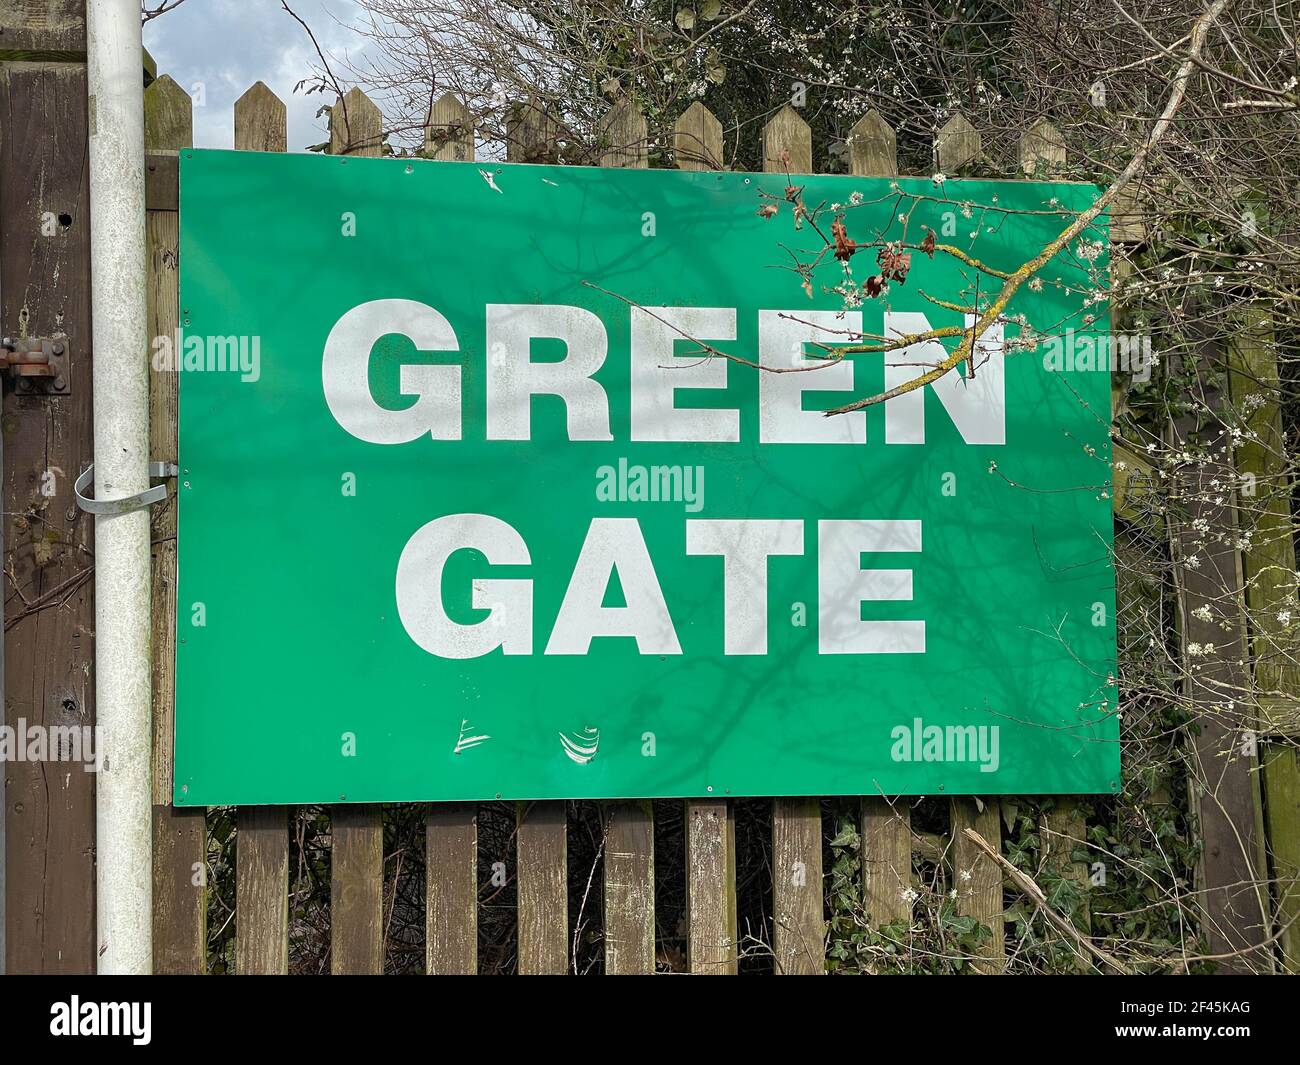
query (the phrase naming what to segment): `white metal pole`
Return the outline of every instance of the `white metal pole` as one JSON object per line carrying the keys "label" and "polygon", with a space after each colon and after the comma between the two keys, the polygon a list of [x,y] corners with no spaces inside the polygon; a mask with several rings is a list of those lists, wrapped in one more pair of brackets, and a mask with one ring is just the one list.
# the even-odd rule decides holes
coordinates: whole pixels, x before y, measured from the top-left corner
{"label": "white metal pole", "polygon": [[[148,408],[142,48],[139,0],[87,0],[95,498],[112,500],[134,495],[148,488]],[[151,971],[150,610],[149,514],[145,508],[95,518],[96,711],[102,752],[96,810],[98,972],[140,975]]]}

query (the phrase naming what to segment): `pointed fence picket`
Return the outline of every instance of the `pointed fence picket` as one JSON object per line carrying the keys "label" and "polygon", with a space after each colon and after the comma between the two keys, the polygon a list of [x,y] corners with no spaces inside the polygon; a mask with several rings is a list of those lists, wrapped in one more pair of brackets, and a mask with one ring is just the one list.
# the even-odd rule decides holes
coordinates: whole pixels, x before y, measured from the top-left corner
{"label": "pointed fence picket", "polygon": [[[160,973],[199,973],[204,971],[206,952],[206,852],[205,809],[173,807],[172,710],[174,703],[174,657],[177,628],[176,577],[176,510],[173,479],[166,504],[154,511],[152,535],[152,638],[155,657],[152,665],[153,733],[152,774],[153,800],[153,930],[154,970]],[[147,202],[146,235],[149,334],[171,344],[181,323],[177,295],[179,230],[175,195],[162,202]],[[152,82],[144,93],[146,146],[151,189],[167,183],[159,174],[169,174],[174,188],[178,152],[192,145],[192,99],[171,77],[165,75]],[[166,370],[150,373],[150,446],[153,457],[174,463],[177,455],[177,373]]]}
{"label": "pointed fence picket", "polygon": [[[290,808],[278,806],[248,806],[237,809],[236,862],[235,972],[242,974],[282,974],[288,971],[288,889]],[[234,104],[234,148],[241,151],[283,152],[287,151],[287,114],[285,104],[260,80],[248,89]]]}
{"label": "pointed fence picket", "polygon": [[[685,802],[687,901],[687,963],[690,973],[705,975],[736,975],[738,967],[735,820],[734,804],[728,799],[692,799]],[[679,117],[673,128],[673,147],[676,166],[683,170],[696,171],[722,167],[723,148],[721,123],[697,100]]]}

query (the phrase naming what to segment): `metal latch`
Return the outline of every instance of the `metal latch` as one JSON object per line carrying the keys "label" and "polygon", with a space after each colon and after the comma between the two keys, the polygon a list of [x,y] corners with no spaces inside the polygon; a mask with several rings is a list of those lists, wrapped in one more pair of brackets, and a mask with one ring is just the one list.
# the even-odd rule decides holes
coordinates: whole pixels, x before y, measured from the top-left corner
{"label": "metal latch", "polygon": [[15,389],[20,393],[42,393],[64,395],[70,394],[70,385],[66,339],[62,337],[5,337],[0,343],[0,369],[6,370],[15,381]]}
{"label": "metal latch", "polygon": [[[165,484],[156,485],[139,493],[129,496],[111,500],[95,500],[84,494],[93,482],[94,466],[93,462],[75,481],[74,492],[78,506],[85,512],[98,515],[119,515],[146,507],[167,498],[168,490]],[[177,464],[165,462],[149,462],[149,474],[151,478],[162,478],[175,477],[179,471]]]}

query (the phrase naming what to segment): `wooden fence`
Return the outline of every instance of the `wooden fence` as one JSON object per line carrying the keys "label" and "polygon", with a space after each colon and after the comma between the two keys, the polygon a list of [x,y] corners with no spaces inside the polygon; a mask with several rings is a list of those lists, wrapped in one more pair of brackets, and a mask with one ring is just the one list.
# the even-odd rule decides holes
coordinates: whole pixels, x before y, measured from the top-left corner
{"label": "wooden fence", "polygon": [[[1255,947],[1248,966],[1259,970],[1277,938],[1292,969],[1300,955],[1293,926],[1300,908],[1293,882],[1300,862],[1297,678],[1273,632],[1247,632],[1237,602],[1265,613],[1295,588],[1288,580],[1243,582],[1243,574],[1296,572],[1290,535],[1273,535],[1240,555],[1227,548],[1204,569],[1178,569],[1183,639],[1225,646],[1222,630],[1200,634],[1198,626],[1235,626],[1238,649],[1204,659],[1189,700],[1219,709],[1218,683],[1250,687],[1241,650],[1251,640],[1259,690],[1275,693],[1238,710],[1261,731],[1259,755],[1235,755],[1222,714],[1208,712],[1195,749],[1212,793],[1192,796],[1206,842],[1201,871],[1205,925],[1213,950],[1224,953]],[[73,128],[85,129],[84,68],[23,60],[0,65],[0,204],[0,267],[8,285],[0,315],[6,326],[17,318],[20,281],[35,336],[54,329],[54,314],[72,313],[78,391],[44,415],[48,452],[73,474],[90,459],[88,315],[81,287],[42,299],[52,267],[86,259],[84,224],[54,260],[27,238],[39,179],[55,156],[67,166],[56,195],[77,199],[77,219],[86,218],[83,143],[44,142],[4,122],[25,99]],[[176,617],[175,491],[153,516],[154,950],[156,972],[201,973],[206,970],[207,911],[205,810],[170,806]],[[43,831],[30,811],[10,813],[9,970],[93,970],[93,876],[86,822],[87,795],[42,803]],[[771,800],[771,942],[778,974],[819,973],[824,969],[823,823],[819,798]],[[603,946],[607,973],[648,973],[656,970],[654,812],[649,801],[603,803]],[[281,806],[237,810],[235,970],[241,973],[284,973],[289,955],[290,810]],[[571,961],[565,803],[537,802],[517,805],[515,844],[519,973],[566,973]],[[165,75],[146,88],[149,335],[169,336],[186,322],[178,288],[178,154],[192,145],[191,98]],[[330,954],[333,973],[383,972],[383,808],[340,804],[332,808]],[[475,973],[479,890],[475,804],[429,804],[426,823],[426,969],[431,973]],[[736,852],[732,802],[710,798],[685,802],[688,967],[694,973],[728,974],[737,971]],[[993,933],[979,948],[976,971],[995,973],[1005,968],[1004,868],[964,830],[971,829],[1001,854],[1002,802],[954,796],[947,836],[959,913],[975,917]],[[910,918],[913,854],[930,845],[911,825],[908,803],[867,796],[860,805],[863,898],[874,926]],[[1264,317],[1252,321],[1231,353],[1233,399],[1259,389],[1268,394],[1254,415],[1263,444],[1237,451],[1238,463],[1275,483],[1279,477],[1277,379]],[[7,625],[10,718],[48,702],[48,693],[19,691],[40,675],[43,648],[50,639],[77,640],[88,619],[85,589],[74,612],[60,612],[52,635],[35,614]],[[286,151],[285,105],[259,81],[234,106],[234,146],[240,151]],[[332,108],[329,152],[378,157],[384,144],[380,110],[357,88]],[[811,130],[797,111],[786,105],[761,130],[764,171],[812,173]],[[697,101],[674,124],[671,143],[678,168],[715,169],[723,158],[722,125]],[[446,95],[431,108],[424,142],[427,159],[473,160],[476,138],[468,111]],[[647,167],[647,122],[633,105],[620,102],[602,122],[603,166]],[[852,127],[847,156],[853,175],[896,175],[895,133],[874,110]],[[524,163],[556,160],[556,126],[536,104],[523,103],[509,124],[508,159]],[[151,454],[155,460],[177,461],[177,373],[151,373]],[[1082,818],[1066,798],[1042,828],[1052,866],[1084,883],[1088,870],[1070,858],[1087,834]],[[959,114],[940,131],[934,145],[936,168],[953,178],[981,158],[981,135]],[[1022,136],[1018,163],[1037,177],[1059,172],[1066,159],[1062,137],[1044,120]],[[30,477],[16,462],[38,463],[35,444],[17,449],[7,440],[6,525],[30,506]],[[1123,518],[1155,476],[1140,457],[1119,449],[1114,506]],[[58,572],[33,575],[7,535],[7,603],[39,576],[38,598],[75,576]],[[1231,505],[1209,514],[1195,485],[1187,485],[1189,508],[1169,530],[1175,551],[1196,519],[1235,521]],[[1285,494],[1279,489],[1266,501],[1264,519],[1276,534],[1292,521]],[[60,496],[56,514],[70,543],[85,542],[85,528]],[[1146,239],[1141,217],[1131,213],[1113,229],[1116,245]],[[34,769],[16,787],[20,802],[46,785]],[[1284,887],[1273,900],[1257,891],[1270,872]],[[1201,468],[1194,475],[1203,481],[1237,472]],[[6,397],[6,435],[19,399]],[[64,880],[48,881],[52,853]]]}

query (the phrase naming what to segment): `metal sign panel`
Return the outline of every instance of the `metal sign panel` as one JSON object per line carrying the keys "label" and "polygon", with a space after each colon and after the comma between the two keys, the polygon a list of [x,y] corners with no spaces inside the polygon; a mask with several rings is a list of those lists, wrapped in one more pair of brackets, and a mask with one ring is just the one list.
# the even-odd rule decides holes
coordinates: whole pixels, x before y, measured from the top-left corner
{"label": "metal sign panel", "polygon": [[[1107,317],[1089,296],[1105,268],[1104,229],[1060,254],[981,339],[974,370],[846,416],[821,413],[915,375],[944,353],[935,345],[827,359],[854,332],[903,335],[965,323],[961,307],[986,303],[1002,282],[943,251],[912,249],[910,275],[846,312],[842,265],[825,252],[805,293],[786,247],[814,251],[822,242],[808,225],[793,228],[782,176],[183,151],[181,158],[181,333],[155,342],[154,368],[180,373],[179,559],[175,803],[181,804],[775,795],[1112,792],[1119,785],[1109,435],[1110,376],[1094,353]],[[803,177],[807,203],[846,204],[849,235],[920,243],[926,229],[996,270],[1015,269],[1097,195],[1088,185]],[[874,248],[852,260],[857,283],[876,270]],[[759,213],[761,189],[782,206],[773,219]],[[1025,323],[1052,340],[1026,345]]]}

